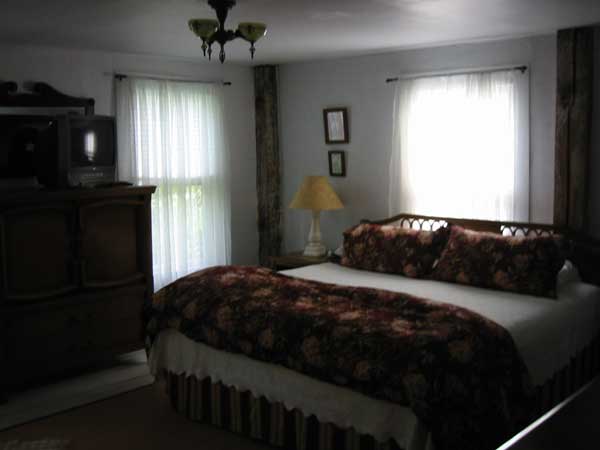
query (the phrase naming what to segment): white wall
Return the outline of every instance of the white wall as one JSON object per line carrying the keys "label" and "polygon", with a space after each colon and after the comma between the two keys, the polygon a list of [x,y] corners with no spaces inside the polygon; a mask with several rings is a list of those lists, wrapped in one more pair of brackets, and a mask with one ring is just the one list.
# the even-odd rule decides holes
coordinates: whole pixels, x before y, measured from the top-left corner
{"label": "white wall", "polygon": [[114,72],[137,72],[178,77],[187,77],[200,80],[213,80],[224,79],[232,82],[232,86],[225,87],[226,130],[231,150],[232,196],[232,259],[235,264],[252,264],[257,261],[258,243],[257,220],[255,133],[253,72],[250,67],[236,66],[229,63],[222,65],[215,61],[211,63],[196,63],[188,61],[147,56],[23,46],[4,45],[0,43],[2,62],[0,69],[0,80],[17,82],[42,81],[69,95],[91,97],[96,99],[96,114],[113,114],[113,78],[109,75]]}
{"label": "white wall", "polygon": [[[345,210],[322,213],[322,232],[326,244],[330,249],[340,244],[342,231],[364,218],[387,218],[388,165],[391,147],[394,84],[385,84],[386,78],[409,73],[482,67],[526,64],[530,66],[531,86],[531,211],[530,220],[540,222],[552,222],[553,202],[556,66],[556,50],[555,35],[532,38],[401,51],[393,53],[328,61],[284,65],[280,69],[280,139],[283,158],[284,245],[288,251],[302,249],[308,232],[310,218],[308,212],[286,209],[305,174],[328,175],[327,150],[338,149],[346,151],[347,165],[347,177],[329,179],[346,206]],[[324,144],[322,108],[344,105],[349,108],[350,144],[330,146]]]}

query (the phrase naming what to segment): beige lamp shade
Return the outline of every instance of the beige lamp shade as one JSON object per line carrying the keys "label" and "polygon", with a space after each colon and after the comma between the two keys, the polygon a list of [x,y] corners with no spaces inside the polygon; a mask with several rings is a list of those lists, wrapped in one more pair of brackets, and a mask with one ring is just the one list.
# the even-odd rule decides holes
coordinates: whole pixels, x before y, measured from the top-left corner
{"label": "beige lamp shade", "polygon": [[296,209],[307,209],[315,211],[331,210],[342,209],[344,206],[325,176],[306,176],[300,188],[297,192],[289,207]]}

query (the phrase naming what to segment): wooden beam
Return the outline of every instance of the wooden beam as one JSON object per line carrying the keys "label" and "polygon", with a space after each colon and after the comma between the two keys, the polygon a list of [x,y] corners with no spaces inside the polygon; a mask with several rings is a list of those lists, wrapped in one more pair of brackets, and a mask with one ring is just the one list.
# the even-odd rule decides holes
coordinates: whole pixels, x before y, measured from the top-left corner
{"label": "wooden beam", "polygon": [[573,29],[559,31],[557,39],[557,90],[555,148],[555,180],[554,203],[554,224],[563,227],[567,225],[569,212],[569,198],[568,194],[569,188],[569,118],[573,95],[574,77],[574,47],[575,33]]}
{"label": "wooden beam", "polygon": [[589,176],[588,171],[590,154],[593,101],[593,72],[594,58],[593,51],[594,29],[590,27],[576,30],[575,59],[573,103],[571,110],[569,127],[570,153],[569,176],[569,215],[568,222],[569,228],[578,231],[584,231],[587,223],[588,185]]}
{"label": "wooden beam", "polygon": [[280,255],[282,238],[281,225],[281,204],[280,200],[281,182],[281,177],[278,132],[278,100],[277,67],[271,65],[254,67],[255,85],[255,105],[257,168],[258,221],[259,241],[259,261],[261,265],[270,266],[272,256]]}
{"label": "wooden beam", "polygon": [[588,172],[591,137],[591,130],[593,99],[593,47],[594,29],[589,27],[558,31],[557,41],[557,96],[556,119],[555,175],[554,220],[555,225],[566,227],[575,231],[583,231],[586,227],[588,187]]}

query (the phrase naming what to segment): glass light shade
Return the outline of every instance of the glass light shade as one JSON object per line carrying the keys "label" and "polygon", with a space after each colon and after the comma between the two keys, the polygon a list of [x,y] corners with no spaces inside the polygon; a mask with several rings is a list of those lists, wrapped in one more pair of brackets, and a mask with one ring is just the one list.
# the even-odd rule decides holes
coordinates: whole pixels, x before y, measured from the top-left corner
{"label": "glass light shade", "polygon": [[219,26],[219,22],[217,20],[207,19],[191,19],[188,23],[190,28],[196,35],[204,40],[208,39],[213,34],[216,32]]}
{"label": "glass light shade", "polygon": [[238,25],[238,30],[242,37],[248,41],[253,43],[257,41],[261,38],[266,34],[267,28],[266,24],[262,23],[250,22],[243,22]]}

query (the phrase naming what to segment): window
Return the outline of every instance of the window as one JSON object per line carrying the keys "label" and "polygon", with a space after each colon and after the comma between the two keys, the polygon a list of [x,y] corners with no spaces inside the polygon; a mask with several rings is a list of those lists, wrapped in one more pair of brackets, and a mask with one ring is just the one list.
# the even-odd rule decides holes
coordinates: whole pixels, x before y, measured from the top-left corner
{"label": "window", "polygon": [[153,265],[156,290],[186,274],[205,267],[230,263],[230,212],[227,169],[228,160],[223,131],[223,110],[220,85],[131,78],[117,81],[117,118],[119,142],[118,178],[139,184],[156,185],[157,189],[152,201]]}
{"label": "window", "polygon": [[529,99],[528,74],[517,70],[490,72],[416,78],[400,81],[396,90],[393,145],[390,168],[389,201],[390,215],[402,212],[428,215],[496,220],[510,220],[527,221],[529,217]]}

